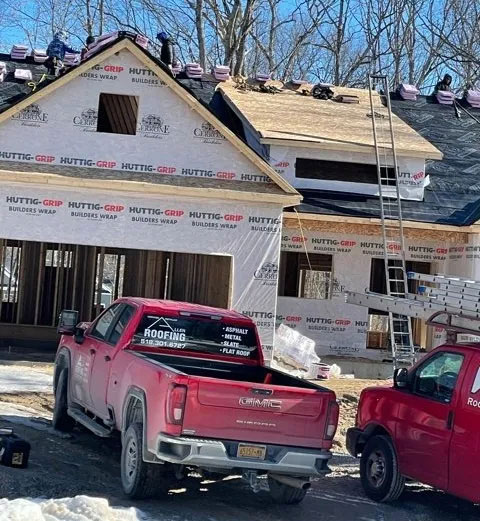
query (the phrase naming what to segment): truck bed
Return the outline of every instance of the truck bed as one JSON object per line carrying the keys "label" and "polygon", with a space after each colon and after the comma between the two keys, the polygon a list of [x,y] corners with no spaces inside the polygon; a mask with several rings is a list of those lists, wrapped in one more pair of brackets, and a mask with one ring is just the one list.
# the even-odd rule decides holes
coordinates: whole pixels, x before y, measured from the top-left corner
{"label": "truck bed", "polygon": [[[225,380],[248,382],[262,384],[266,383],[275,386],[281,386],[329,391],[328,389],[320,386],[308,381],[293,377],[285,373],[274,369],[261,366],[252,366],[236,363],[193,358],[150,353],[143,353],[146,357],[173,368],[187,375],[214,378]],[[270,375],[267,383],[266,381],[268,375]]]}
{"label": "truck bed", "polygon": [[335,400],[335,394],[330,390],[266,367],[230,362],[164,354],[148,353],[137,353],[166,369],[174,370],[188,376],[188,391],[182,429],[183,434],[199,437],[278,445],[317,448],[317,449],[330,448],[331,440],[325,439],[325,431],[331,405]]}

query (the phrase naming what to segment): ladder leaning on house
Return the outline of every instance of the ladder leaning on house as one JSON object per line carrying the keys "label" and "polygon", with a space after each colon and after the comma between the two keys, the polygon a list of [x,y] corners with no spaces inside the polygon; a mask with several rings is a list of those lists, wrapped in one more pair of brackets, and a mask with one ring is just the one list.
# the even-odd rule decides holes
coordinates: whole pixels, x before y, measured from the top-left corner
{"label": "ladder leaning on house", "polygon": [[427,275],[409,271],[408,278],[429,284],[418,286],[418,294],[407,293],[404,297],[392,296],[371,292],[360,293],[354,292],[346,292],[345,296],[346,302],[391,313],[425,320],[427,324],[447,331],[447,342],[456,343],[458,334],[472,335],[476,337],[480,337],[480,281],[465,278],[439,275]]}
{"label": "ladder leaning on house", "polygon": [[[399,171],[396,153],[388,80],[385,75],[375,75],[369,74],[369,94],[371,113],[367,115],[371,118],[377,171],[385,270],[385,278],[387,295],[391,297],[405,298],[408,292],[408,283],[407,279],[401,203],[398,181],[399,177]],[[394,367],[403,364],[412,365],[415,360],[415,352],[413,340],[411,319],[404,314],[388,311],[390,339]],[[381,94],[377,95],[375,87],[379,83]],[[384,97],[385,105],[381,102]]]}

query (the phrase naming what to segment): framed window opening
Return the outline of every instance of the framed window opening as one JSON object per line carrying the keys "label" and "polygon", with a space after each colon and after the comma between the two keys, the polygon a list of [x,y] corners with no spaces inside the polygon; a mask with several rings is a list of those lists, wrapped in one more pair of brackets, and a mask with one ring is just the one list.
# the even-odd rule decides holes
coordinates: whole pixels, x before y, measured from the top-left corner
{"label": "framed window opening", "polygon": [[97,125],[97,132],[118,134],[135,135],[137,130],[138,108],[139,100],[138,96],[107,93],[100,93],[99,99]]}
{"label": "framed window opening", "polygon": [[299,298],[319,300],[331,299],[333,290],[333,255],[310,253],[307,258],[306,253],[292,252],[281,252],[279,275],[279,296],[294,297]]}
{"label": "framed window opening", "polygon": [[[328,181],[336,181],[354,183],[373,184],[378,185],[377,165],[370,164],[324,160],[301,158],[297,158],[295,165],[295,174],[297,179],[306,179]],[[390,180],[385,184],[395,186],[394,167],[388,167],[382,170],[382,175]]]}

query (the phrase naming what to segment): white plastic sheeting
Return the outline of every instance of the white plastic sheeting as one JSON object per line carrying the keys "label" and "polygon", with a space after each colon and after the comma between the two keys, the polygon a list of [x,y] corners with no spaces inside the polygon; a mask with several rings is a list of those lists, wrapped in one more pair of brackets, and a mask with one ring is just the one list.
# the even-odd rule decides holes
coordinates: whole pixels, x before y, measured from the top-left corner
{"label": "white plastic sheeting", "polygon": [[276,332],[272,357],[273,361],[272,366],[276,366],[283,370],[294,374],[300,376],[302,372],[306,374],[310,372],[314,364],[321,361],[315,353],[315,342],[309,338],[301,334],[293,329],[281,324]]}

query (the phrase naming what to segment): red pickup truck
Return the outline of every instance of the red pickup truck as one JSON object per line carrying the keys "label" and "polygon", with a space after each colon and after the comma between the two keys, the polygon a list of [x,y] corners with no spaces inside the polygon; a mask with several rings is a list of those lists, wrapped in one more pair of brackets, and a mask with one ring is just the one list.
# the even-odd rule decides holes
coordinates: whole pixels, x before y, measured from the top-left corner
{"label": "red pickup truck", "polygon": [[55,404],[53,423],[55,428],[69,432],[77,421],[99,436],[108,436],[119,430],[122,438],[121,473],[124,492],[132,498],[141,498],[164,492],[193,468],[210,477],[242,473],[255,490],[268,487],[274,500],[289,504],[300,503],[310,486],[310,477],[325,474],[338,421],[338,407],[334,392],[264,366],[258,334],[253,321],[237,312],[186,303],[138,298],[121,298],[107,309],[91,324],[78,323],[78,311],[62,311],[58,330],[62,334],[57,353],[54,378]]}
{"label": "red pickup truck", "polygon": [[365,389],[361,394],[357,412],[356,427],[347,431],[347,449],[355,457],[361,454],[360,470],[361,480],[365,493],[372,499],[385,502],[397,499],[403,491],[406,479],[421,482],[476,503],[480,502],[480,344],[462,345],[442,345],[423,358],[410,370],[403,368],[395,371],[393,387],[377,387]]}

